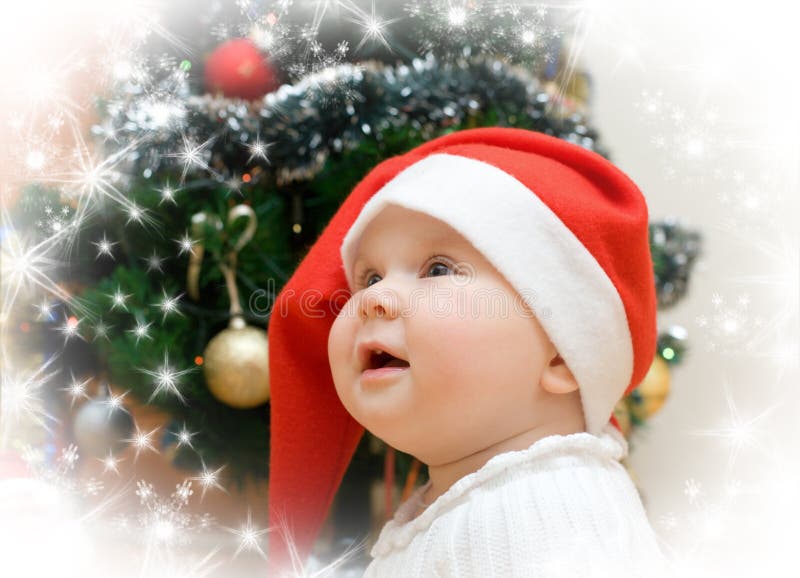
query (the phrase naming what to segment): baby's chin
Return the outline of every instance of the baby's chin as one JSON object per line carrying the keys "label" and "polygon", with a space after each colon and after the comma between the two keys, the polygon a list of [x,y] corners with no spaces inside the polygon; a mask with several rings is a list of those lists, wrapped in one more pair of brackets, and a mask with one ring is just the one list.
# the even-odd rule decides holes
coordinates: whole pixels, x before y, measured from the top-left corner
{"label": "baby's chin", "polygon": [[426,465],[437,465],[450,463],[464,457],[463,448],[446,447],[436,443],[436,431],[420,431],[415,436],[410,436],[406,433],[389,432],[386,428],[364,426],[369,433],[397,451],[410,455]]}
{"label": "baby's chin", "polygon": [[417,459],[423,463],[427,463],[420,455],[420,444],[406,439],[402,439],[391,436],[382,436],[378,433],[368,429],[372,435],[379,439],[383,442],[397,451],[407,454]]}
{"label": "baby's chin", "polygon": [[424,449],[427,443],[420,437],[424,434],[418,434],[414,436],[410,436],[408,432],[409,426],[408,419],[405,419],[398,428],[398,422],[394,420],[376,420],[373,415],[371,419],[359,420],[353,416],[370,434],[396,450],[410,455],[416,457],[422,461],[417,454],[421,451],[424,455]]}

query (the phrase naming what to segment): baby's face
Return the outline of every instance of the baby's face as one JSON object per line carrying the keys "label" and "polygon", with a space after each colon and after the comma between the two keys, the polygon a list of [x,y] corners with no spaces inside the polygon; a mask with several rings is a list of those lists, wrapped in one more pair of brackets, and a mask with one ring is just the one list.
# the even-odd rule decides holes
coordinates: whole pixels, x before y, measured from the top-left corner
{"label": "baby's face", "polygon": [[[429,465],[445,464],[476,452],[536,425],[541,416],[539,381],[545,367],[557,352],[533,313],[506,279],[465,239],[445,223],[427,215],[390,204],[369,223],[357,248],[353,294],[331,327],[328,344],[329,361],[338,396],[351,415],[368,430],[392,446],[414,456]],[[359,353],[359,345],[376,340],[409,364],[407,368],[383,370],[383,376],[371,380]]]}

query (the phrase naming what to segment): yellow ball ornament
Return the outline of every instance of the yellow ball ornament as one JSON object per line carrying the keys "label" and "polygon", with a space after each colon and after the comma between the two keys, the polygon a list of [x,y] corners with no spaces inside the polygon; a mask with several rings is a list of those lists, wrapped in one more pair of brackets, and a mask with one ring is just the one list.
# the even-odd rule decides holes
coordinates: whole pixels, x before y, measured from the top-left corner
{"label": "yellow ball ornament", "polygon": [[269,363],[267,334],[265,330],[247,325],[241,317],[234,317],[230,326],[211,339],[204,352],[203,366],[206,383],[212,394],[220,401],[234,408],[243,409],[256,407],[267,402],[270,395]]}
{"label": "yellow ball ornament", "polygon": [[632,398],[632,411],[639,420],[645,420],[659,411],[665,402],[670,390],[670,370],[668,364],[660,355],[656,355],[650,368],[642,381],[634,391],[636,395]]}

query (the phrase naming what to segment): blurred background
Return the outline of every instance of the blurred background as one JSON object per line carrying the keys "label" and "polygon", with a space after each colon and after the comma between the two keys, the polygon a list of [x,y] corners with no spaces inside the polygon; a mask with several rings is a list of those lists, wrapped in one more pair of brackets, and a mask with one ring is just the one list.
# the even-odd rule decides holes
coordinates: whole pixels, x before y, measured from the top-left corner
{"label": "blurred background", "polygon": [[[644,3],[625,0],[519,2],[346,0],[104,2],[12,3],[0,21],[3,81],[0,90],[1,309],[0,318],[0,565],[4,576],[242,576],[265,571],[269,461],[269,313],[274,298],[353,185],[376,163],[450,130],[487,125],[520,126],[564,138],[608,157],[636,181],[650,205],[650,237],[659,302],[659,347],[648,377],[614,411],[632,449],[626,462],[664,549],[682,576],[788,575],[798,516],[798,231],[798,82],[790,58],[799,52],[790,17],[776,0],[748,6],[719,2]],[[366,433],[353,459],[305,571],[308,575],[361,576],[377,533],[400,502],[426,478],[424,465]]]}

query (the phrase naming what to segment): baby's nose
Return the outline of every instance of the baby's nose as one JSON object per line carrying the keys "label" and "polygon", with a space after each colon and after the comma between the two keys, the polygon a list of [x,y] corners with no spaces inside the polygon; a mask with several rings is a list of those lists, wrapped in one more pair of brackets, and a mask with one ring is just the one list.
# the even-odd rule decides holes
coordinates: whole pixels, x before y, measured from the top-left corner
{"label": "baby's nose", "polygon": [[399,307],[399,300],[396,292],[383,288],[377,288],[373,289],[367,288],[363,294],[361,302],[360,311],[363,318],[379,317],[380,318],[393,318],[398,315]]}

